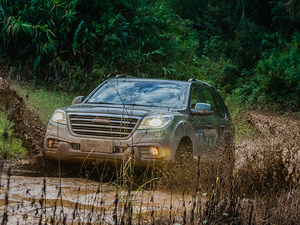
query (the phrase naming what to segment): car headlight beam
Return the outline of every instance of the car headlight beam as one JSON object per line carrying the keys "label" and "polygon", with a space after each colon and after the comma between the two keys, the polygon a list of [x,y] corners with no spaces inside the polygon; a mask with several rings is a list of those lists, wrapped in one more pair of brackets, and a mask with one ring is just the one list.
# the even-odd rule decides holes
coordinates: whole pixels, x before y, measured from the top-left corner
{"label": "car headlight beam", "polygon": [[149,125],[152,127],[158,127],[162,125],[163,121],[162,119],[158,118],[154,118],[150,120],[149,121]]}
{"label": "car headlight beam", "polygon": [[53,121],[53,122],[66,125],[67,124],[66,113],[65,111],[59,109],[57,110],[53,113],[51,120]]}
{"label": "car headlight beam", "polygon": [[142,121],[138,129],[158,129],[163,128],[169,125],[173,119],[173,116],[148,116],[150,117],[145,117]]}

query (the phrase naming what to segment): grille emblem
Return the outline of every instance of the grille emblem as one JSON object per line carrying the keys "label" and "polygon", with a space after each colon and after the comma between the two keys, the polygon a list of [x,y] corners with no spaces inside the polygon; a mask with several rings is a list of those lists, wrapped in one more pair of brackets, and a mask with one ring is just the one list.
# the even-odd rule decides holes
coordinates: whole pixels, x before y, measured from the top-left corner
{"label": "grille emblem", "polygon": [[109,124],[110,122],[110,120],[109,119],[95,118],[91,120],[93,121],[91,122],[96,123],[104,123]]}

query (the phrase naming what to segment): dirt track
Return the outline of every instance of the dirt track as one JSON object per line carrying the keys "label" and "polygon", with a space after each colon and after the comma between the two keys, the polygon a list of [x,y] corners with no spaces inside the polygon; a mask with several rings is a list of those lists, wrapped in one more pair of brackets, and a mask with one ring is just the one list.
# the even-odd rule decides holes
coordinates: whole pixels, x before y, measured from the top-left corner
{"label": "dirt track", "polygon": [[[137,220],[141,214],[149,222],[153,216],[167,216],[170,208],[180,216],[184,213],[184,207],[188,208],[192,207],[193,202],[190,195],[184,202],[182,196],[172,195],[167,191],[138,191],[129,193],[116,185],[95,182],[87,179],[71,178],[67,175],[62,178],[43,177],[41,173],[36,173],[32,170],[18,175],[12,166],[12,176],[7,176],[8,170],[6,165],[6,172],[1,176],[0,203],[0,215],[8,215],[8,221],[12,223],[35,224],[40,221],[44,222],[53,218],[59,221],[67,221],[80,222],[84,221],[113,223],[115,216],[119,217],[130,210]],[[299,183],[300,173],[300,121],[292,116],[281,116],[250,111],[241,113],[239,117],[257,131],[258,135],[255,139],[249,138],[236,142],[235,151],[236,162],[234,171],[236,180],[244,180],[245,173],[250,186],[259,183],[268,182],[271,178],[277,182],[286,185]],[[9,113],[9,117],[14,123],[15,136],[21,138],[25,147],[30,150],[30,155],[40,155],[42,150],[42,142],[45,130],[44,126],[36,113],[27,108],[22,99],[12,90],[4,79],[0,77],[0,92],[1,98],[0,107]],[[132,199],[133,205],[126,206],[128,198]],[[25,175],[32,173],[30,177]],[[118,206],[116,210],[116,198]]]}
{"label": "dirt track", "polygon": [[[48,223],[55,218],[55,221],[68,221],[68,224],[73,222],[76,223],[83,222],[113,224],[116,219],[114,216],[117,215],[117,220],[120,221],[122,216],[129,212],[124,207],[129,199],[130,198],[133,219],[138,220],[139,216],[143,216],[142,221],[151,221],[151,213],[155,211],[155,216],[167,216],[172,201],[173,210],[179,212],[178,217],[183,215],[181,196],[173,195],[166,191],[132,191],[128,196],[128,192],[113,185],[109,185],[92,181],[87,179],[75,178],[51,178],[20,176],[10,176],[10,185],[8,194],[6,186],[8,178],[6,173],[1,180],[2,187],[0,191],[0,215],[7,211],[8,219],[8,224],[16,224],[19,222],[22,224],[37,224],[41,220],[43,224],[47,219]],[[5,204],[5,198],[6,192],[9,200],[8,205]],[[187,202],[186,208],[190,208],[192,204]],[[118,197],[117,209],[116,206],[116,194]]]}

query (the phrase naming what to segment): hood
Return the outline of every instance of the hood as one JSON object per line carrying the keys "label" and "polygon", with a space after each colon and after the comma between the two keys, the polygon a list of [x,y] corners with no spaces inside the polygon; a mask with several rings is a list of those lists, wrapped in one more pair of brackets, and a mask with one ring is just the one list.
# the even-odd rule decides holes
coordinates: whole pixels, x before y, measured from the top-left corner
{"label": "hood", "polygon": [[72,105],[70,106],[66,109],[67,113],[90,113],[109,114],[126,115],[143,117],[148,115],[164,113],[171,112],[175,110],[173,109],[159,107],[145,106],[120,105],[102,104],[88,104],[82,103],[84,104],[80,104]]}

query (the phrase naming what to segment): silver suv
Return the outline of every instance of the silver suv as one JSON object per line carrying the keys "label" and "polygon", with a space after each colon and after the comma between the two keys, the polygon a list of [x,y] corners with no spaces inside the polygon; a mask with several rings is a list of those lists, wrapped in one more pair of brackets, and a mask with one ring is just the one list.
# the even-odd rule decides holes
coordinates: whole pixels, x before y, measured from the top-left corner
{"label": "silver suv", "polygon": [[190,151],[195,156],[204,156],[218,145],[223,144],[222,137],[226,137],[226,142],[231,142],[233,137],[232,125],[229,113],[219,93],[207,83],[192,78],[187,81],[179,81],[156,79],[147,79],[137,78],[125,75],[119,75],[115,77],[107,79],[86,97],[79,96],[74,99],[71,106],[57,109],[49,122],[45,138],[45,153],[48,158],[63,161],[94,162],[102,163],[106,162],[120,164],[134,158],[134,164],[142,166],[167,160],[173,160],[182,151]]}

